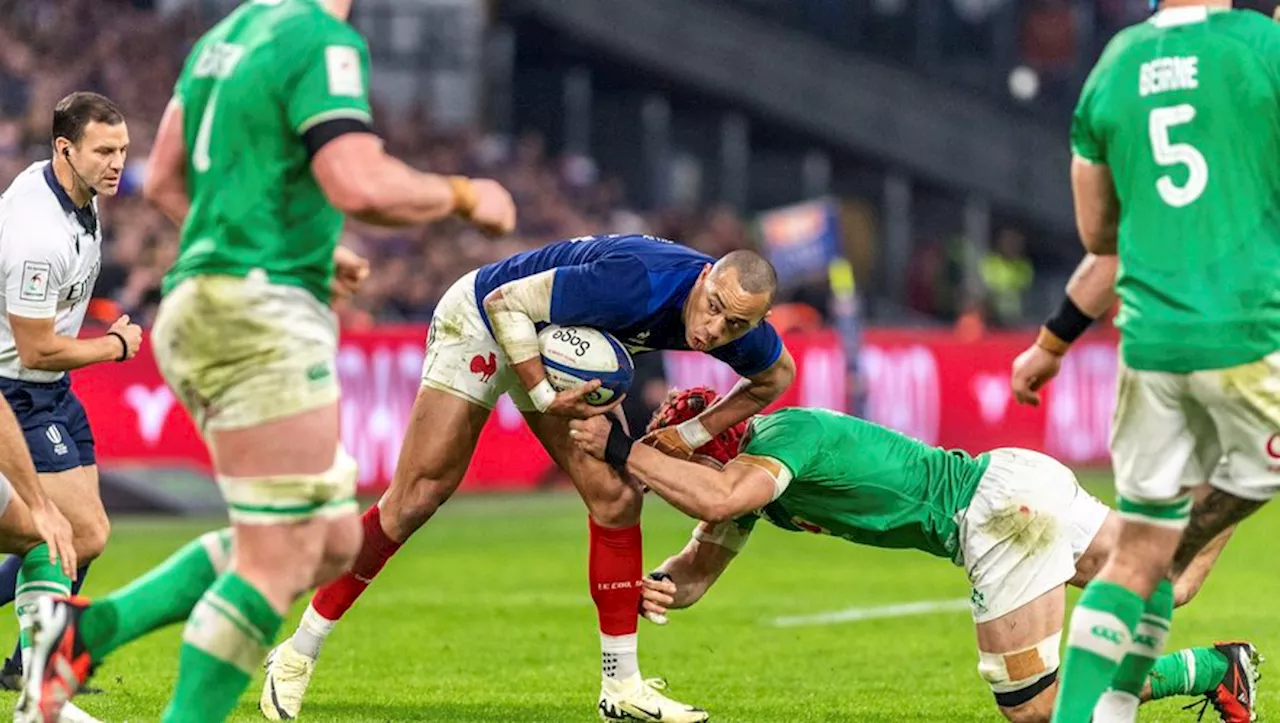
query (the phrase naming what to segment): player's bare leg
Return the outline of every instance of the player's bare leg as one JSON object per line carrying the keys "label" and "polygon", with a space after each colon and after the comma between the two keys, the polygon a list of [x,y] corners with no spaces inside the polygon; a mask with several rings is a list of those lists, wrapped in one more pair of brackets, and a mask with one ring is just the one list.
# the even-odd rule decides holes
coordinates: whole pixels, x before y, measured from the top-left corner
{"label": "player's bare leg", "polygon": [[[178,685],[164,720],[185,720],[196,712],[204,720],[223,720],[248,682],[250,669],[258,664],[276,634],[283,616],[297,597],[312,587],[317,579],[349,564],[358,549],[357,519],[351,513],[335,516],[312,514],[295,520],[237,517],[236,499],[231,497],[235,535],[230,571],[220,576],[194,610],[184,640]],[[346,485],[354,476],[354,465],[339,448],[337,403],[247,429],[214,432],[210,438],[215,464],[224,480],[257,481],[256,493],[270,496],[275,481],[286,495],[294,492],[288,485],[296,485],[304,492],[329,483],[328,475],[341,475]],[[206,644],[210,627],[220,628],[215,649]],[[341,461],[350,466],[338,472],[333,471]],[[217,654],[232,646],[233,639],[238,644],[226,655]],[[345,506],[354,500],[333,500]]]}
{"label": "player's bare leg", "polygon": [[642,679],[637,660],[637,628],[643,570],[642,536],[639,524],[643,498],[641,488],[624,480],[608,465],[583,453],[572,444],[568,435],[568,420],[545,415],[525,414],[530,427],[557,464],[569,474],[589,510],[589,579],[591,595],[598,612],[602,650],[602,692],[597,706],[601,718],[683,722],[704,721],[708,716],[705,711],[673,700],[662,694],[660,684]]}
{"label": "player's bare leg", "polygon": [[400,546],[446,502],[462,481],[490,410],[458,396],[424,385],[418,392],[391,486],[380,501],[362,516],[363,543],[352,567],[317,591],[293,636],[270,653],[259,709],[270,720],[290,719],[298,715],[322,645],[340,618],[348,611]]}
{"label": "player's bare leg", "polygon": [[[56,604],[41,600],[41,626],[27,692],[36,708],[28,720],[54,720],[59,701],[87,677],[89,667],[116,647],[190,612],[180,659],[179,679],[163,721],[220,721],[229,713],[276,633],[284,613],[297,596],[310,587],[325,564],[340,565],[356,554],[357,520],[349,510],[353,507],[354,463],[338,446],[338,404],[332,404],[249,427],[208,432],[210,446],[235,529],[234,550],[229,532],[211,533],[182,549],[161,566],[133,584],[92,605],[76,597]],[[218,558],[229,559],[229,568],[221,572]]]}
{"label": "player's bare leg", "polygon": [[1127,518],[1122,523],[1116,548],[1096,578],[1087,588],[1072,616],[1070,648],[1064,667],[1064,677],[1079,693],[1063,691],[1053,720],[1067,722],[1090,720],[1098,700],[1110,685],[1119,694],[1137,697],[1146,681],[1147,674],[1162,651],[1173,608],[1173,589],[1168,577],[1170,563],[1181,532],[1181,525],[1166,526]]}
{"label": "player's bare leg", "polygon": [[1057,690],[1058,652],[1065,607],[1065,586],[1060,586],[1005,615],[976,625],[977,639],[980,656],[979,672],[991,686],[1001,713],[1013,723],[1039,723],[1050,719]]}

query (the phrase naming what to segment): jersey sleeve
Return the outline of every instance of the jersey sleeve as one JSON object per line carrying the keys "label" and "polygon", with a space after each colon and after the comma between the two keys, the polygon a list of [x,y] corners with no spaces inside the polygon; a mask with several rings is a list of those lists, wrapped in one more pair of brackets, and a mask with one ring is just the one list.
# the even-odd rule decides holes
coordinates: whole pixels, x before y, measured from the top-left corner
{"label": "jersey sleeve", "polygon": [[772,366],[781,356],[783,345],[780,337],[771,324],[766,321],[743,337],[729,344],[711,351],[711,355],[726,363],[742,376],[749,377],[764,371]]}
{"label": "jersey sleeve", "polygon": [[1073,115],[1070,132],[1072,154],[1095,164],[1106,164],[1106,143],[1095,123],[1095,108],[1097,92],[1102,65],[1101,60],[1087,80]]}
{"label": "jersey sleeve", "polygon": [[67,269],[66,256],[59,252],[60,244],[68,243],[65,239],[51,237],[50,232],[31,215],[15,214],[7,218],[0,232],[0,271],[3,275],[7,312],[25,318],[42,319],[55,317],[61,280]]}
{"label": "jersey sleeve", "polygon": [[285,106],[289,125],[300,137],[323,122],[340,119],[355,120],[367,124],[372,124],[372,112],[368,95],[370,71],[370,61],[367,44],[355,30],[343,24],[337,24],[331,29],[326,29],[307,41],[291,83],[285,86]]}
{"label": "jersey sleeve", "polygon": [[648,310],[651,285],[644,265],[638,260],[625,256],[611,256],[585,264],[556,268],[553,282],[550,321],[562,325],[586,325],[610,331],[626,327],[640,320]]}

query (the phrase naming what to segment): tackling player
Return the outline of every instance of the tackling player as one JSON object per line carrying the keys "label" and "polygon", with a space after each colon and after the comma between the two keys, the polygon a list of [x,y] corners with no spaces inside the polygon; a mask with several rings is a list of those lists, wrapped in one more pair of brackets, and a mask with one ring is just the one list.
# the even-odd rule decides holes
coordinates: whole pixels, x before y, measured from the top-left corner
{"label": "tackling player", "polygon": [[[126,361],[136,353],[141,343],[141,328],[122,315],[102,337],[78,338],[101,263],[101,233],[96,196],[117,193],[130,141],[123,114],[111,100],[94,93],[77,92],[62,99],[54,108],[52,128],[53,160],[35,163],[15,179],[0,203],[0,271],[3,312],[0,316],[0,389],[21,424],[38,473],[49,496],[71,523],[80,569],[69,590],[78,593],[88,564],[104,551],[110,528],[100,495],[93,434],[83,407],[72,389],[69,371],[98,363]],[[16,605],[20,626],[21,655],[6,661],[5,672],[19,678],[26,658],[36,597],[68,589],[38,576],[40,571],[23,568],[21,558],[11,557],[0,568],[0,587]]]}
{"label": "tackling player", "polygon": [[[1173,603],[1167,574],[1175,557],[1185,560],[1280,491],[1280,468],[1274,456],[1280,437],[1280,232],[1280,166],[1280,27],[1258,13],[1231,10],[1230,0],[1164,0],[1151,20],[1124,30],[1108,45],[1083,89],[1072,126],[1072,181],[1078,227],[1086,250],[1099,256],[1118,255],[1117,291],[1123,303],[1119,317],[1121,362],[1111,443],[1123,527],[1118,545],[1073,612],[1056,722],[1088,722],[1100,697],[1110,701],[1114,720],[1136,719],[1136,693],[1161,651],[1170,626]],[[1194,506],[1189,490],[1206,480],[1213,488]]]}
{"label": "tackling player", "polygon": [[340,446],[336,371],[337,325],[329,304],[335,283],[340,293],[351,292],[369,271],[365,261],[337,246],[344,213],[380,225],[414,225],[458,214],[491,231],[510,231],[516,217],[510,196],[497,183],[419,173],[385,154],[371,127],[366,41],[347,23],[351,0],[256,0],[242,4],[195,43],[158,131],[144,186],[144,194],[182,229],[180,256],[166,277],[152,338],[159,367],[172,390],[196,421],[208,445],[234,530],[208,534],[129,586],[91,604],[81,599],[41,600],[36,650],[26,687],[29,702],[15,720],[50,722],[104,655],[151,630],[187,618],[179,660],[179,675],[163,722],[218,723],[226,718],[277,634],[284,613],[299,594],[347,569],[359,545],[355,462]]}
{"label": "tackling player", "polygon": [[[979,673],[990,684],[1000,710],[1010,721],[1047,721],[1054,701],[1066,584],[1081,586],[1093,576],[1116,543],[1121,519],[1081,487],[1069,469],[1045,455],[1022,449],[999,449],[973,457],[961,451],[935,448],[869,422],[825,410],[789,408],[751,419],[697,450],[696,464],[675,459],[629,439],[621,428],[599,419],[573,423],[571,433],[578,448],[623,470],[686,514],[703,521],[686,548],[657,569],[668,581],[646,581],[645,615],[655,616],[696,603],[742,548],[759,517],[782,529],[836,536],[861,545],[921,550],[963,566],[972,584],[971,604],[979,650]],[[1247,723],[1253,695],[1238,701],[1224,680],[1254,671],[1241,667],[1241,658],[1257,655],[1248,643],[1230,643],[1176,653],[1162,658],[1144,694],[1147,700],[1178,694],[1205,694],[1219,710],[1244,707],[1245,716],[1223,719]],[[714,391],[697,389],[673,394],[655,415],[651,429],[678,425],[715,401]]]}
{"label": "tackling player", "polygon": [[588,508],[590,594],[597,608],[602,652],[602,687],[596,710],[604,718],[678,722],[707,720],[707,712],[669,699],[639,673],[636,632],[643,568],[640,522],[642,494],[606,465],[575,450],[567,435],[569,419],[607,412],[582,401],[600,382],[557,394],[546,379],[536,329],[548,323],[592,326],[612,333],[634,353],[660,349],[696,349],[720,358],[745,378],[721,403],[676,428],[657,431],[654,442],[686,458],[708,439],[764,408],[786,389],[794,377],[794,363],[773,328],[764,321],[776,289],[776,275],[767,261],[750,251],[734,251],[718,261],[667,240],[645,236],[623,235],[566,240],[480,268],[457,281],[439,302],[432,319],[421,385],[390,490],[364,516],[365,545],[350,572],[317,592],[294,635],[272,653],[259,708],[270,720],[297,717],[323,640],[395,552],[451,496],[463,478],[482,429],[500,395],[509,394],[548,453],[570,476]]}

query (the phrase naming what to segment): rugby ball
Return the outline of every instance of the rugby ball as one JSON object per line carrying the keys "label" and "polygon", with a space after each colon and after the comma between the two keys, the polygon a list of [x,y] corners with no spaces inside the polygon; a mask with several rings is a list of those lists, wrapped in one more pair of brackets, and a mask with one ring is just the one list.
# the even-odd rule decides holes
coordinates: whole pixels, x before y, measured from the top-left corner
{"label": "rugby ball", "polygon": [[542,329],[539,335],[541,357],[550,383],[560,392],[575,388],[594,379],[601,380],[601,387],[587,396],[585,401],[594,406],[608,405],[628,390],[633,380],[634,372],[633,362],[628,352],[616,338],[606,332],[594,328],[581,326],[562,326],[551,324]]}

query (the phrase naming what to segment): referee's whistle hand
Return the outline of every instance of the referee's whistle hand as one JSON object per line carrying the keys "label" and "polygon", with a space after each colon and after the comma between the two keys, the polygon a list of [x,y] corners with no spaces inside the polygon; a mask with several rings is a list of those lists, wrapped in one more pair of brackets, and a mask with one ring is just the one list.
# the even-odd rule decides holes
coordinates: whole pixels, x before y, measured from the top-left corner
{"label": "referee's whistle hand", "polygon": [[107,333],[118,333],[125,343],[124,359],[131,359],[137,354],[142,342],[142,330],[139,325],[131,322],[128,314],[122,316],[113,323]]}

